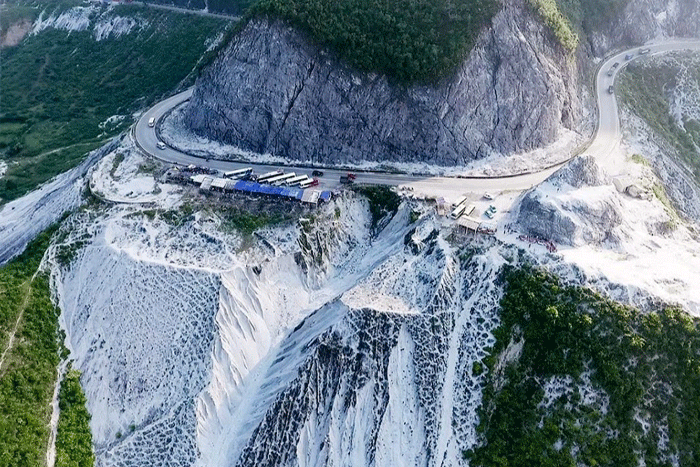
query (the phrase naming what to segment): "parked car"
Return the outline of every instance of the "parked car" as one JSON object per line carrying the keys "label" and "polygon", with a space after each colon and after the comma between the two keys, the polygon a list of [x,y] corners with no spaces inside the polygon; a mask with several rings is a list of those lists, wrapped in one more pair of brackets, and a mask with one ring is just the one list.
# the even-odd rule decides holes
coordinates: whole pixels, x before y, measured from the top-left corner
{"label": "parked car", "polygon": [[324,174],[324,172],[319,170],[313,170],[312,172],[312,176],[315,177],[322,177]]}
{"label": "parked car", "polygon": [[493,195],[491,195],[491,194],[487,192],[483,194],[483,198],[487,200],[493,200]]}

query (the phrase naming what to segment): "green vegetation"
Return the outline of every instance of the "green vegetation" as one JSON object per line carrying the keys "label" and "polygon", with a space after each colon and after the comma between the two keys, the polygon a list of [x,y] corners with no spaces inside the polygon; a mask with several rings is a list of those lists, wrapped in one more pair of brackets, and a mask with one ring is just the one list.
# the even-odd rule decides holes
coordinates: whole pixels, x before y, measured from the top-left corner
{"label": "green vegetation", "polygon": [[616,16],[620,14],[631,0],[556,0],[558,8],[574,30],[580,33],[587,34],[603,29],[612,24]]}
{"label": "green vegetation", "polygon": [[387,215],[394,215],[397,211],[401,201],[400,197],[388,187],[384,186],[354,186],[353,190],[367,198],[369,202],[369,206],[372,217],[372,228],[375,229],[382,218]]}
{"label": "green vegetation", "polygon": [[555,0],[529,0],[530,4],[550,28],[560,44],[569,52],[573,52],[578,47],[578,35],[573,32],[569,21],[562,14],[559,9]]}
{"label": "green vegetation", "polygon": [[[475,466],[572,466],[576,465],[630,467],[639,465],[638,457],[642,456],[648,466],[670,465],[668,455],[678,453],[680,465],[697,465],[700,461],[700,323],[678,309],[668,308],[659,312],[641,313],[608,300],[587,289],[564,286],[548,274],[537,270],[507,268],[502,275],[507,285],[502,300],[502,325],[494,332],[497,340],[491,356],[485,360],[488,371],[488,382],[481,411],[479,431],[485,444],[471,452],[465,452]],[[570,376],[574,382],[574,391],[561,396],[548,407],[541,406],[544,382],[555,376]],[[609,397],[606,412],[604,403],[584,404],[576,387],[583,384],[582,373],[591,371],[590,379],[594,387],[604,390]],[[520,356],[510,361],[502,361],[505,348],[519,342],[523,343]],[[636,411],[651,424],[646,433],[634,419]],[[666,427],[669,439],[666,450],[659,450],[658,441]]]}
{"label": "green vegetation", "polygon": [[648,166],[650,166],[650,164],[646,158],[639,154],[634,154],[629,157],[631,161],[641,165]]}
{"label": "green vegetation", "polygon": [[38,15],[38,11],[37,8],[27,5],[9,5],[5,3],[0,5],[0,30],[4,34],[10,27],[19,23],[26,22],[32,23]]}
{"label": "green vegetation", "polygon": [[[108,15],[131,16],[148,22],[148,26],[117,38],[113,36],[98,42],[94,38],[92,29],[68,32],[49,28],[36,35],[28,36],[17,46],[0,50],[1,73],[0,84],[2,105],[0,109],[0,157],[9,163],[8,173],[0,182],[0,198],[4,201],[12,200],[35,188],[39,184],[79,163],[86,153],[102,144],[106,139],[123,131],[131,124],[134,112],[149,105],[165,94],[174,90],[191,73],[208,44],[228,23],[223,20],[170,12],[133,4],[114,7]],[[16,16],[28,8],[21,5],[7,5],[6,9]],[[58,7],[51,3],[44,3],[48,13],[57,8],[67,9],[71,3],[67,2]],[[106,120],[113,115],[121,116],[115,120]]]}
{"label": "green vegetation", "polygon": [[330,48],[349,64],[361,70],[382,73],[402,83],[433,81],[452,71],[469,51],[482,28],[488,24],[500,5],[497,0],[401,0],[389,1],[367,0],[260,0],[251,7],[251,15],[267,15],[284,19],[308,33],[319,45]]}
{"label": "green vegetation", "polygon": [[[55,227],[39,235],[18,258],[0,268],[0,326],[2,330],[2,351],[8,350],[0,366],[0,455],[0,467],[32,466],[43,465],[48,441],[48,423],[51,411],[50,406],[59,360],[58,311],[51,303],[48,276],[41,273],[35,275]],[[14,331],[14,337],[11,347],[9,337]]]}
{"label": "green vegetation", "polygon": [[[618,94],[622,100],[633,112],[646,121],[653,130],[671,144],[681,158],[694,174],[696,180],[700,182],[700,131],[700,122],[693,120],[685,120],[682,127],[677,124],[671,113],[668,100],[669,90],[675,88],[678,84],[679,67],[668,61],[658,63],[631,63],[619,77],[619,89]],[[691,66],[698,66],[698,60],[688,57]],[[700,85],[700,74],[696,78]]]}
{"label": "green vegetation", "polygon": [[80,372],[72,369],[67,372],[61,384],[59,395],[59,404],[60,412],[56,440],[56,467],[91,467],[94,463],[94,455],[92,449],[92,442],[89,424],[91,418],[85,406],[86,399],[80,384]]}
{"label": "green vegetation", "polygon": [[253,212],[236,207],[225,207],[217,210],[217,214],[222,218],[222,223],[221,228],[225,231],[236,231],[246,236],[252,235],[255,231],[264,227],[278,225],[293,219],[291,215],[278,212]]}

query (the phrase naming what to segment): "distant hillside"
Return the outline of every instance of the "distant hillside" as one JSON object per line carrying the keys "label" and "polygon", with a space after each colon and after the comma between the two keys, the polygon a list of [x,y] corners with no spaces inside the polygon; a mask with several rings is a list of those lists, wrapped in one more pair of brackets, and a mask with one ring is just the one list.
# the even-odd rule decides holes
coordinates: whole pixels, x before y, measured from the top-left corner
{"label": "distant hillside", "polygon": [[209,12],[227,14],[238,16],[242,15],[247,7],[255,0],[147,0],[147,3],[153,3],[167,5],[171,5],[184,8],[196,10],[201,10],[208,9]]}
{"label": "distant hillside", "polygon": [[149,105],[173,89],[191,73],[202,56],[224,29],[226,21],[150,8],[137,4],[110,7],[67,0],[58,5],[48,2],[30,7],[20,4],[3,4],[3,30],[9,30],[13,24],[23,24],[21,39],[16,45],[0,49],[2,72],[0,79],[0,166],[7,165],[7,174],[0,179],[0,202],[15,199],[56,175],[76,165],[91,150],[102,144],[106,139],[127,129],[133,121],[133,113]]}

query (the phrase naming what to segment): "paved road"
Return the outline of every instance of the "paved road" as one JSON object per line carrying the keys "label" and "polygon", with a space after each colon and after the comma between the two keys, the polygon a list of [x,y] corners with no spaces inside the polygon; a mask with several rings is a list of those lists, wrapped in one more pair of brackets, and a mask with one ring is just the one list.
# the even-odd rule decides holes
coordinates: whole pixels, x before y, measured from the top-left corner
{"label": "paved road", "polygon": [[[636,48],[618,53],[607,59],[599,69],[596,79],[596,88],[598,104],[598,129],[589,148],[585,153],[593,155],[600,160],[608,158],[619,146],[621,139],[620,122],[617,101],[614,94],[607,90],[612,86],[617,75],[628,63],[646,55],[656,55],[672,51],[689,50],[700,51],[700,40],[693,40],[673,40]],[[630,54],[635,56],[630,60],[626,60],[626,56]],[[643,50],[648,50],[648,54],[639,54]],[[607,75],[612,69],[612,76]],[[617,62],[618,66],[612,67]]]}
{"label": "paved road", "polygon": [[[180,13],[191,14],[208,17],[223,19],[233,21],[238,21],[240,18],[240,16],[236,16],[219,13],[212,13],[206,10],[201,10],[189,9],[175,6],[171,5],[154,3],[150,2],[142,3],[144,2],[138,2],[138,4],[144,5],[147,7],[170,11]],[[93,0],[97,3],[99,0]]]}
{"label": "paved road", "polygon": [[[673,40],[627,50],[616,54],[606,60],[600,68],[596,78],[596,87],[598,106],[598,129],[585,154],[590,154],[600,159],[606,159],[619,146],[621,135],[618,108],[615,94],[608,91],[616,76],[625,65],[643,56],[682,50],[700,50],[700,40]],[[429,185],[437,192],[449,191],[476,192],[520,191],[540,183],[564,164],[563,163],[535,173],[504,177],[483,177],[475,178],[436,177],[378,172],[358,172],[357,182],[384,185],[397,185],[410,184],[424,187]],[[147,153],[156,158],[167,162],[185,165],[193,164],[225,171],[246,167],[253,167],[258,174],[279,168],[299,174],[310,174],[312,169],[299,167],[243,163],[204,159],[184,153],[168,147],[162,150],[156,147],[158,140],[153,128],[148,127],[149,118],[161,119],[167,111],[190,98],[194,89],[191,88],[185,91],[160,102],[144,113],[134,128],[134,136],[139,146]],[[337,187],[339,176],[345,174],[348,170],[322,169],[325,174],[321,180],[324,187]],[[629,54],[635,55],[630,61],[624,58]],[[644,49],[650,50],[647,54],[639,54]],[[610,69],[614,72],[607,76]],[[620,64],[613,68],[614,63]]]}

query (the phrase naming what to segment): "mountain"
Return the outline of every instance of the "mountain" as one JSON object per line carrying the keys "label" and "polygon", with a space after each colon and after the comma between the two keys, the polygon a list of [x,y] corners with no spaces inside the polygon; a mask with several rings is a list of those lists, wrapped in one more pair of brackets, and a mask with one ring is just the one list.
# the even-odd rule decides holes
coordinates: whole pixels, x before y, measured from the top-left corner
{"label": "mountain", "polygon": [[179,123],[182,127],[204,137],[228,143],[248,151],[276,155],[295,160],[326,164],[343,163],[422,162],[444,166],[463,165],[492,154],[505,156],[540,148],[557,140],[568,129],[587,137],[590,133],[593,104],[588,86],[589,60],[615,47],[640,43],[659,34],[676,35],[698,34],[697,2],[656,2],[632,1],[593,31],[580,30],[582,41],[573,57],[527,0],[507,1],[478,35],[466,58],[453,70],[431,84],[400,84],[386,74],[357,71],[338,58],[338,53],[312,36],[279,20],[258,18],[249,21],[196,83],[196,90]]}

